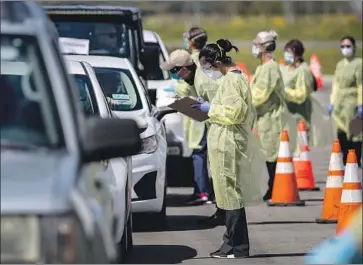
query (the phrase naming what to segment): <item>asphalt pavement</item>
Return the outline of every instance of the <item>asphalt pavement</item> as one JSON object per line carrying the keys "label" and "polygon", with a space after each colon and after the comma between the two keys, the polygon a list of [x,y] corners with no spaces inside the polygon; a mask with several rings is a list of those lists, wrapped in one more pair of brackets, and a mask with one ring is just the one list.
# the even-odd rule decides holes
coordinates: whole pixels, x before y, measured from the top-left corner
{"label": "asphalt pavement", "polygon": [[[215,210],[215,205],[193,206],[186,206],[184,202],[192,192],[191,188],[168,188],[167,204],[168,228],[164,231],[146,231],[141,227],[135,228],[134,235],[134,249],[128,260],[128,264],[202,264],[206,262],[210,264],[264,264],[271,263],[302,264],[305,254],[323,240],[335,234],[336,224],[315,224],[315,218],[321,217],[321,212],[331,147],[311,148],[310,156],[313,166],[316,185],[320,187],[320,191],[308,191],[300,192],[300,198],[306,201],[306,207],[269,207],[264,204],[246,208],[249,225],[250,249],[251,258],[245,259],[226,260],[212,259],[208,255],[219,248],[225,228],[221,226],[215,227],[204,227],[198,221],[213,214]],[[320,91],[318,98],[326,106],[328,91]],[[329,87],[329,80],[324,84]],[[318,120],[319,113],[315,114]],[[321,111],[321,116],[325,115]]]}

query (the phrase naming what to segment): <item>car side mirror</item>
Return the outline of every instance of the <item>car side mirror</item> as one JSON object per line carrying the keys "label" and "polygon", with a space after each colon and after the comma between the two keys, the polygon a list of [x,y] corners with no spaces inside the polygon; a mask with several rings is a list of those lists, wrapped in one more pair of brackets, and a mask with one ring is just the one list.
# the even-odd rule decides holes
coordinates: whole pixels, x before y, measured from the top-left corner
{"label": "car side mirror", "polygon": [[132,156],[133,155],[138,154],[141,149],[141,142],[139,134],[139,129],[137,124],[134,120],[126,119],[104,118],[104,119],[93,117],[86,120],[84,137],[82,139],[83,152],[82,161],[86,163],[100,161],[120,157]]}
{"label": "car side mirror", "polygon": [[144,46],[144,49],[142,55],[142,63],[144,67],[143,73],[143,77],[147,80],[156,79],[154,78],[155,72],[160,70],[158,63],[159,61],[160,52],[161,52],[159,47],[157,46]]}
{"label": "car side mirror", "polygon": [[154,117],[159,121],[161,121],[164,116],[168,114],[177,113],[177,111],[169,107],[166,106],[164,107],[157,108],[153,114]]}

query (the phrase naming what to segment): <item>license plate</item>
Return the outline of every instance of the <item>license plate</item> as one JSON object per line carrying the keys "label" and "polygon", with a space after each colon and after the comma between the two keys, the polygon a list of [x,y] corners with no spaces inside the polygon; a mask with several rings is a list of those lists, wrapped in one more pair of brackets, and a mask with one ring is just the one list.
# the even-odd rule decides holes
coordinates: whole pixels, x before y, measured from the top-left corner
{"label": "license plate", "polygon": [[168,147],[167,152],[168,155],[180,155],[180,148],[178,147]]}

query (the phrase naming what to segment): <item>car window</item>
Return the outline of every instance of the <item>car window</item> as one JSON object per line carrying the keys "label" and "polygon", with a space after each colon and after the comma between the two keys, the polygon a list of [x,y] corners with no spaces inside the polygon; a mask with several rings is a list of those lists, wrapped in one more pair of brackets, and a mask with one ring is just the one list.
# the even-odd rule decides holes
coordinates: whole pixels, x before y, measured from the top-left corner
{"label": "car window", "polygon": [[1,93],[0,100],[0,118],[1,138],[2,142],[4,141],[48,147],[53,147],[63,145],[64,141],[52,88],[36,38],[1,34],[1,65],[0,88]]}
{"label": "car window", "polygon": [[[159,61],[157,62],[155,62],[155,66],[153,68],[152,66],[152,71],[148,72],[147,80],[167,80],[171,78],[169,72],[170,71],[162,70],[159,65],[165,62],[165,58],[160,48],[159,51]],[[157,43],[145,43],[146,46],[154,46],[159,47],[159,44]]]}
{"label": "car window", "polygon": [[140,76],[139,79],[143,89],[143,93],[146,99],[148,106],[149,111],[151,112],[152,110],[152,103],[151,103],[148,91],[145,86],[141,79],[140,80]]}
{"label": "car window", "polygon": [[95,72],[98,80],[105,95],[107,99],[110,104],[111,110],[120,111],[127,111],[142,110],[142,104],[139,93],[130,71],[125,69],[104,68],[94,67]]}
{"label": "car window", "polygon": [[75,81],[77,85],[78,90],[79,102],[84,112],[87,117],[95,115],[99,115],[99,111],[95,94],[94,93],[89,77],[86,75],[74,74],[72,75],[75,79]]}
{"label": "car window", "polygon": [[126,58],[130,58],[130,50],[128,36],[129,34],[127,30],[125,25],[121,25],[117,24],[100,22],[89,22],[71,21],[70,22],[68,18],[67,21],[55,21],[54,23],[58,31],[60,37],[74,38],[81,39],[86,39],[90,41],[90,49],[89,54],[94,55],[109,55],[118,56]]}

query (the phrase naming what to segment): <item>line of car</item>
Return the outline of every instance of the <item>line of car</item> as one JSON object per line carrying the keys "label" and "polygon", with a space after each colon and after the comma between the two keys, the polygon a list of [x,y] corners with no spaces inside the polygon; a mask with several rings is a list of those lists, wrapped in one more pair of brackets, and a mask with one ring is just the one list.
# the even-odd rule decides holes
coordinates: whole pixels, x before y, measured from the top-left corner
{"label": "line of car", "polygon": [[[154,83],[148,80],[155,69],[155,60],[160,63],[160,54],[167,56],[165,47],[145,46],[142,40],[144,32],[127,27],[137,25],[140,30],[141,18],[134,15],[140,11],[131,8],[113,9],[98,6],[98,15],[85,14],[94,7],[78,6],[74,7],[42,8],[32,1],[1,2],[1,116],[1,263],[97,263],[124,262],[133,245],[132,232],[132,213],[149,213],[148,218],[144,220],[144,225],[153,224],[162,229],[166,226],[166,160],[168,152],[166,118],[176,112],[168,108],[152,104],[152,89],[147,89]],[[110,20],[110,12],[113,17],[113,24],[124,32],[119,34],[121,44],[129,44],[121,48],[128,56],[93,55],[89,52],[90,40],[78,37],[79,32],[89,34],[88,28],[77,24],[82,15],[92,30],[102,19],[101,11],[105,14],[103,23]],[[57,19],[69,24],[69,15],[73,9],[79,15],[68,29],[74,36],[62,36]],[[164,85],[172,85],[168,73],[164,73]],[[129,18],[130,24],[120,22],[120,17]],[[43,10],[55,13],[49,14],[52,24]],[[77,48],[80,54],[70,54]],[[145,66],[139,65],[141,60]]]}

